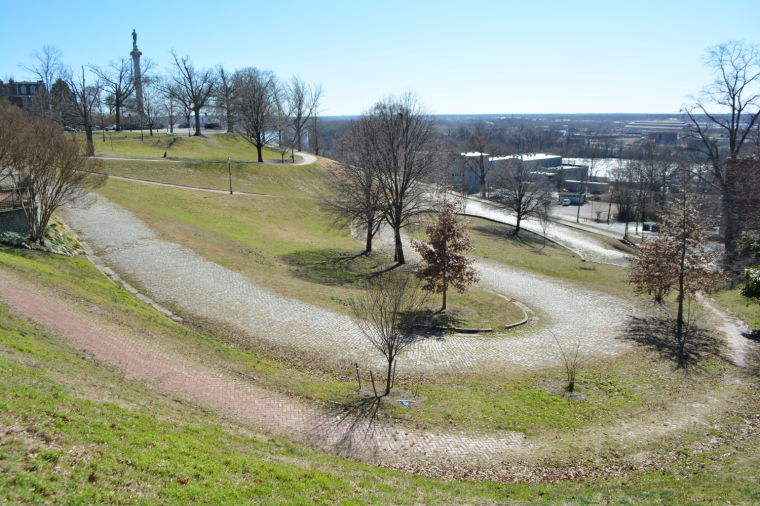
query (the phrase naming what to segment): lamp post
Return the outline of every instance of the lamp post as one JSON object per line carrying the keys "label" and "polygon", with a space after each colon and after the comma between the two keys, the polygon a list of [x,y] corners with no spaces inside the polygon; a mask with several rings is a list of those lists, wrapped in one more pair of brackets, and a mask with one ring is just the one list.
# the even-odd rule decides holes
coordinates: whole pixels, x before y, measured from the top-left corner
{"label": "lamp post", "polygon": [[231,196],[233,193],[232,187],[231,172],[231,159],[228,155],[227,166],[228,170],[229,186],[229,192]]}

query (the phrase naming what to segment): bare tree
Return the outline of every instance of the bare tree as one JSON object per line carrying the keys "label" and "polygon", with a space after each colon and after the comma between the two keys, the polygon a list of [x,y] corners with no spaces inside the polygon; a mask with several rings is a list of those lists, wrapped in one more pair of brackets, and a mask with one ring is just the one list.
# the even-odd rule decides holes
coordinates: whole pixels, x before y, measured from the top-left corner
{"label": "bare tree", "polygon": [[491,166],[486,152],[487,148],[487,139],[481,135],[476,134],[471,136],[465,144],[465,148],[469,151],[476,153],[475,156],[467,157],[465,160],[466,168],[473,171],[478,177],[479,181],[481,197],[486,198],[488,197],[487,179]]}
{"label": "bare tree", "polygon": [[393,383],[394,366],[397,358],[415,339],[413,327],[426,301],[426,296],[420,288],[420,282],[416,277],[400,272],[392,272],[377,277],[367,285],[366,289],[362,295],[352,300],[351,307],[355,320],[368,341],[385,357],[387,364],[385,396],[390,393]]}
{"label": "bare tree", "polygon": [[57,48],[50,45],[46,45],[40,50],[33,53],[34,62],[28,66],[23,66],[24,69],[34,74],[44,85],[44,90],[38,90],[33,100],[33,110],[44,117],[53,118],[51,94],[52,87],[55,82],[62,77],[64,70],[62,59],[63,53]]}
{"label": "bare tree", "polygon": [[81,66],[81,77],[68,77],[67,82],[68,86],[72,93],[73,102],[72,104],[83,126],[86,136],[86,143],[85,156],[93,156],[95,152],[94,147],[92,130],[93,128],[92,115],[100,99],[101,89],[101,85],[99,81],[95,80],[88,83],[86,75],[85,68]]}
{"label": "bare tree", "polygon": [[416,273],[419,278],[425,280],[424,290],[434,293],[442,293],[442,311],[447,308],[447,292],[450,287],[455,288],[459,293],[463,293],[472,284],[478,281],[478,274],[472,266],[472,260],[467,258],[463,253],[473,248],[465,225],[456,219],[456,214],[463,211],[463,206],[449,200],[444,200],[441,204],[434,224],[430,225],[426,230],[429,242],[415,242],[415,248],[422,257],[422,261]]}
{"label": "bare tree", "polygon": [[309,119],[316,114],[321,96],[322,91],[321,86],[313,86],[306,84],[299,76],[294,76],[291,80],[287,87],[286,96],[289,111],[289,115],[294,134],[296,146],[298,151],[302,151],[302,137]]}
{"label": "bare tree", "polygon": [[216,77],[214,72],[210,69],[198,70],[193,66],[188,57],[180,58],[173,51],[174,71],[168,76],[178,100],[181,96],[183,101],[193,113],[195,121],[195,136],[201,136],[200,110],[206,105],[216,88]]}
{"label": "bare tree", "polygon": [[542,208],[551,198],[550,187],[545,177],[532,171],[519,160],[516,159],[494,171],[492,177],[494,190],[491,197],[492,201],[515,214],[516,220],[515,230],[512,234],[514,237],[518,236],[522,221],[530,217],[537,217]]}
{"label": "bare tree", "polygon": [[135,85],[132,70],[132,63],[124,57],[116,62],[111,62],[107,68],[92,67],[93,71],[96,73],[100,80],[103,88],[113,106],[115,117],[115,123],[117,131],[121,130],[121,122],[122,110],[135,89]]}
{"label": "bare tree", "polygon": [[215,106],[218,111],[224,115],[225,119],[227,132],[231,133],[235,131],[235,90],[233,76],[226,71],[222,65],[217,66],[217,80],[218,84],[215,95]]}
{"label": "bare tree", "polygon": [[393,230],[395,239],[394,260],[401,264],[405,263],[401,233],[402,229],[412,223],[414,217],[425,211],[423,180],[433,172],[437,155],[432,145],[432,121],[422,111],[415,96],[408,93],[398,98],[391,98],[377,104],[356,123],[356,150],[363,166],[371,167],[377,177],[385,211],[385,220]]}
{"label": "bare tree", "polygon": [[342,226],[352,226],[359,224],[365,234],[365,253],[369,254],[372,250],[373,239],[382,224],[384,210],[377,176],[372,165],[364,164],[361,153],[355,149],[357,143],[355,137],[356,129],[350,127],[348,131],[343,137],[339,154],[339,166],[327,175],[327,184],[328,192],[321,199],[322,207],[334,216],[336,224]]}
{"label": "bare tree", "polygon": [[[20,200],[27,220],[30,240],[38,241],[42,238],[52,215],[58,208],[77,199],[86,193],[87,189],[99,186],[105,181],[105,176],[92,173],[99,161],[81,157],[77,141],[66,137],[58,125],[50,120],[29,115],[20,115],[10,109],[0,107],[0,124],[9,124],[15,126],[15,132],[6,132],[0,127],[0,137],[4,137],[3,142],[13,166],[10,176],[16,187],[23,189],[24,194]],[[4,157],[3,150],[0,150],[0,157]]]}
{"label": "bare tree", "polygon": [[679,357],[683,358],[686,335],[684,331],[684,304],[687,298],[699,292],[710,293],[716,291],[725,279],[724,273],[714,266],[719,254],[707,247],[707,234],[711,227],[708,222],[701,217],[700,202],[698,197],[684,192],[670,204],[658,237],[651,243],[651,247],[643,249],[633,262],[629,279],[636,287],[636,291],[653,294],[656,300],[661,299],[673,288],[677,293],[676,341],[678,345]]}
{"label": "bare tree", "polygon": [[264,71],[254,68],[246,68],[235,73],[234,84],[237,90],[237,99],[236,104],[245,133],[248,138],[256,147],[259,162],[263,162],[263,149],[265,145],[272,141],[276,133],[278,113],[279,88],[276,76],[270,71]]}
{"label": "bare tree", "polygon": [[163,104],[162,99],[161,92],[157,85],[150,82],[143,88],[143,114],[147,125],[149,129],[150,136],[153,136],[153,131],[155,127],[162,109]]}
{"label": "bare tree", "polygon": [[[720,192],[722,197],[722,232],[727,255],[731,255],[733,242],[736,237],[736,217],[733,197],[726,179],[726,161],[738,159],[760,116],[760,49],[756,46],[732,40],[709,49],[705,61],[715,74],[715,81],[704,89],[699,97],[683,109],[691,123],[692,135],[696,141],[691,148],[705,156],[710,168],[708,182]],[[721,137],[728,141],[725,147],[721,141]]]}

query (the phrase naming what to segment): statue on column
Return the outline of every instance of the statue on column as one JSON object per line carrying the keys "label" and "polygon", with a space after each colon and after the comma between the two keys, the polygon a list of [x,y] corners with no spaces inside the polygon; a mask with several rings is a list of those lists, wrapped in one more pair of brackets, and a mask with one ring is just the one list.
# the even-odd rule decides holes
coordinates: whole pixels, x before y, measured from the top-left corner
{"label": "statue on column", "polygon": [[137,34],[135,29],[134,28],[132,32],[133,44],[133,48],[137,48],[136,42],[137,38]]}

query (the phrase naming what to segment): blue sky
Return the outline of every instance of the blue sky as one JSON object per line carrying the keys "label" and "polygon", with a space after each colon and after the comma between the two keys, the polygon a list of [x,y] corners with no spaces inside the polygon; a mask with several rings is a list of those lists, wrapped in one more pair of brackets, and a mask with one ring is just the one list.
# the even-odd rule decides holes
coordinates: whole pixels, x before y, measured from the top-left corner
{"label": "blue sky", "polygon": [[284,79],[296,74],[310,82],[321,83],[324,89],[323,113],[327,115],[358,114],[386,95],[410,90],[416,92],[429,111],[436,114],[543,113],[677,112],[689,94],[696,93],[712,79],[702,60],[706,47],[735,38],[759,44],[760,0],[561,1],[557,0],[495,1],[286,1],[208,2],[141,1],[109,2],[35,0],[31,2],[1,0],[0,11],[0,79],[31,77],[18,65],[29,61],[34,50],[48,44],[60,48],[68,65],[104,64],[131,51],[131,29],[137,28],[139,49],[163,70],[170,62],[170,49],[189,56],[198,67],[222,64],[231,69],[253,66],[272,70]]}

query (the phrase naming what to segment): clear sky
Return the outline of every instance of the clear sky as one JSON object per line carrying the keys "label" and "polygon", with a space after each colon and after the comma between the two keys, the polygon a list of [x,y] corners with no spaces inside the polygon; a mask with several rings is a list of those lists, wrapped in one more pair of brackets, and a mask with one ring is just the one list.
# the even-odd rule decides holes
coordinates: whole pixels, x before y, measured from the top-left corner
{"label": "clear sky", "polygon": [[19,66],[30,61],[34,50],[48,44],[58,47],[71,68],[86,64],[102,65],[131,51],[131,29],[137,29],[139,49],[163,70],[170,64],[170,49],[187,56],[199,67],[222,64],[230,70],[250,66],[272,70],[283,79],[297,74],[307,81],[324,85],[323,115],[359,114],[385,95],[412,90],[434,114],[677,112],[689,94],[696,93],[712,79],[702,61],[706,47],[733,39],[759,44],[760,0],[630,0],[416,1],[412,0],[294,1],[122,1],[0,0],[0,79],[32,77]]}

